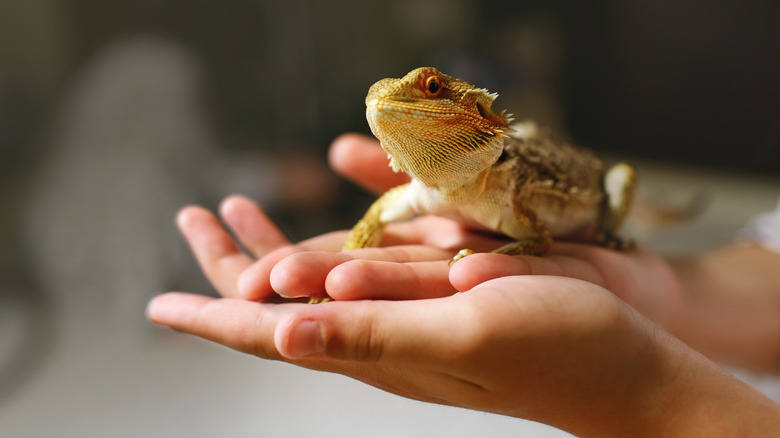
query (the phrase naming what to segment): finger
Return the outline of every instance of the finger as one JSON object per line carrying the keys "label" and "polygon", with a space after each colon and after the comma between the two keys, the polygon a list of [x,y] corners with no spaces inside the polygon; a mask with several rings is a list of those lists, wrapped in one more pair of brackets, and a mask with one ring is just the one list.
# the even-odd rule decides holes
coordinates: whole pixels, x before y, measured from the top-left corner
{"label": "finger", "polygon": [[382,238],[382,246],[397,245],[410,245],[414,244],[429,245],[455,251],[465,248],[469,248],[477,252],[487,252],[495,249],[507,243],[506,239],[494,235],[481,233],[470,230],[455,221],[437,216],[427,215],[408,221],[390,224],[387,228]]}
{"label": "finger", "polygon": [[410,181],[406,174],[394,172],[388,165],[387,153],[380,148],[377,141],[365,136],[357,134],[344,134],[334,140],[329,151],[329,161],[334,170],[346,178],[375,193],[380,193],[398,185]]}
{"label": "finger", "polygon": [[453,264],[449,273],[449,280],[455,288],[461,291],[466,291],[486,281],[497,278],[518,275],[538,275],[561,276],[575,278],[599,285],[604,285],[605,281],[601,271],[593,264],[581,258],[565,255],[552,255],[543,257],[529,256],[510,256],[502,254],[488,253],[477,253],[464,258]]}
{"label": "finger", "polygon": [[[484,374],[484,368],[505,354],[503,347],[523,352],[523,342],[530,341],[525,347],[537,348],[540,339],[549,339],[551,334],[559,335],[561,330],[571,330],[574,337],[582,336],[575,321],[590,323],[583,315],[609,315],[607,304],[618,305],[612,294],[590,283],[558,277],[540,276],[520,276],[491,280],[469,292],[438,299],[409,301],[338,301],[304,308],[281,318],[275,332],[275,348],[286,358],[326,358],[389,365],[403,365],[443,372],[455,371],[459,373],[477,369]],[[495,352],[499,357],[486,357]],[[502,346],[495,341],[507,343]]]}
{"label": "finger", "polygon": [[[279,325],[287,316],[302,311],[323,310],[336,303],[329,303],[317,306],[302,304],[290,304],[272,305],[233,299],[218,299],[183,293],[168,293],[152,299],[147,308],[147,317],[151,322],[194,335],[261,358],[288,361],[308,368],[344,374],[395,393],[410,395],[408,388],[422,388],[417,396],[432,400],[432,390],[437,389],[436,378],[407,372],[402,369],[388,369],[381,364],[340,360],[335,361],[326,356],[297,358],[280,354],[276,346],[276,341]],[[307,340],[301,336],[293,343],[284,341],[286,346],[301,350],[316,351],[325,343],[320,341],[317,324],[312,327],[305,321],[297,326],[297,332],[308,331],[310,335]],[[365,302],[351,302],[359,307],[350,310],[349,314],[362,314]],[[330,339],[331,352],[338,353],[338,340]],[[445,379],[447,384],[443,386],[449,390],[456,383]],[[350,336],[359,337],[360,333],[352,332]],[[416,363],[429,362],[417,358]],[[360,329],[367,328],[362,323]],[[436,340],[437,346],[443,343]],[[349,344],[343,344],[347,350]]]}
{"label": "finger", "polygon": [[292,245],[284,246],[272,251],[257,261],[249,265],[238,277],[237,286],[240,297],[253,301],[264,300],[275,293],[270,281],[270,275],[275,265],[284,258],[293,254],[305,251],[339,251],[346,237],[347,231],[339,231],[318,236]]}
{"label": "finger", "polygon": [[325,288],[327,295],[338,301],[351,300],[412,300],[438,298],[452,295],[458,291],[450,283],[448,277],[449,268],[447,260],[442,260],[427,262],[399,263],[358,259],[344,263],[336,267],[328,273],[325,283]]}
{"label": "finger", "polygon": [[[275,344],[277,351],[287,358],[320,358],[325,357],[351,361],[368,362],[379,362],[386,364],[440,365],[440,360],[448,361],[453,350],[458,350],[458,338],[469,336],[469,320],[455,314],[459,312],[468,313],[468,308],[449,305],[441,300],[425,300],[421,301],[338,301],[310,307],[286,316],[280,320],[275,333]],[[443,335],[448,341],[442,342]]]}
{"label": "finger", "polygon": [[147,317],[151,322],[202,337],[240,351],[261,357],[275,359],[280,357],[274,346],[273,335],[275,328],[282,313],[294,311],[296,304],[288,304],[281,306],[270,304],[263,304],[236,299],[219,299],[193,294],[173,292],[155,297],[147,306]]}
{"label": "finger", "polygon": [[231,237],[222,226],[214,215],[206,209],[196,206],[189,206],[184,208],[177,214],[176,221],[178,227],[184,236],[201,268],[208,279],[221,295],[227,297],[238,297],[237,280],[241,272],[252,264],[252,260],[239,249]]}
{"label": "finger", "polygon": [[[440,278],[448,290],[452,289],[447,279],[445,261],[452,256],[451,252],[428,246],[396,246],[385,248],[369,248],[340,253],[321,251],[311,251],[295,253],[281,260],[274,266],[270,275],[271,286],[276,293],[287,298],[309,297],[320,298],[327,296],[337,299],[388,298],[381,294],[372,295],[377,289],[372,287],[372,283],[380,283],[371,278],[360,266],[364,266],[361,261],[385,262],[390,271],[378,273],[386,281],[395,279],[391,276],[407,269],[401,267],[409,262],[430,261],[438,261]],[[374,265],[365,265],[369,271],[380,270]],[[342,264],[350,265],[347,269],[340,269]],[[336,281],[329,284],[328,279]],[[415,277],[413,272],[408,277]],[[360,292],[363,287],[369,288]],[[331,272],[338,267],[337,272]]]}
{"label": "finger", "polygon": [[630,251],[623,252],[590,245],[568,243],[555,245],[555,254],[587,261],[591,269],[600,273],[601,278],[588,280],[609,290],[645,315],[651,316],[657,323],[666,323],[671,316],[670,309],[683,307],[679,300],[682,294],[678,277],[667,261],[652,251],[640,246]]}
{"label": "finger", "polygon": [[[295,360],[281,355],[275,345],[275,336],[280,323],[285,317],[302,311],[323,310],[334,303],[313,306],[306,304],[289,303],[283,304],[265,304],[236,299],[219,299],[187,293],[171,292],[156,297],[148,303],[146,312],[149,322],[179,331],[195,335],[245,353],[272,360],[285,360],[309,368],[341,373],[368,382],[382,381],[386,373],[378,374],[374,367],[342,361],[333,361],[326,358]],[[349,312],[359,314],[364,303],[353,302],[359,306]],[[316,343],[318,338],[314,335],[308,341]],[[296,347],[302,349],[299,341]],[[302,347],[311,349],[317,346]],[[385,384],[381,386],[390,390]]]}
{"label": "finger", "polygon": [[221,203],[219,211],[224,221],[235,234],[238,239],[254,256],[259,258],[279,247],[290,244],[288,240],[275,224],[267,217],[257,203],[245,197],[235,195],[227,198]]}

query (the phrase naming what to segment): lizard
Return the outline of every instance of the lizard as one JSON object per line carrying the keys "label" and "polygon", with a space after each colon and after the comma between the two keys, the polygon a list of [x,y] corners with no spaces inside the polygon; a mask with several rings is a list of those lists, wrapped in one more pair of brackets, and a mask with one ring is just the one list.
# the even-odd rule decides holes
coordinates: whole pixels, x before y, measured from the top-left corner
{"label": "lizard", "polygon": [[[420,67],[400,78],[384,78],[371,86],[365,99],[367,119],[371,130],[387,153],[393,170],[408,173],[411,181],[388,190],[371,205],[363,217],[351,230],[343,246],[342,251],[379,246],[385,225],[421,214],[431,214],[453,219],[469,228],[504,235],[513,240],[492,252],[513,255],[543,255],[553,239],[585,241],[617,249],[628,249],[632,243],[617,236],[617,231],[632,203],[637,174],[631,165],[621,162],[608,168],[591,150],[559,140],[533,122],[513,124],[510,114],[492,111],[492,103],[499,96],[443,73],[432,67]],[[469,249],[462,249],[451,259],[450,264],[474,252]]]}

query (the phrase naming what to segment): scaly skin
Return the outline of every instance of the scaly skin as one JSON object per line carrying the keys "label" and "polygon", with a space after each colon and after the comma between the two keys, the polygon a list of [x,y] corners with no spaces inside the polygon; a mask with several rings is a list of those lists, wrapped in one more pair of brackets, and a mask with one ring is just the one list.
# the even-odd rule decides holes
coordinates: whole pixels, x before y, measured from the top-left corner
{"label": "scaly skin", "polygon": [[[616,231],[627,213],[633,197],[636,173],[630,165],[622,163],[609,169],[590,151],[555,139],[532,122],[511,126],[508,115],[492,111],[491,106],[497,96],[428,66],[411,71],[401,79],[382,79],[371,87],[366,98],[367,118],[372,131],[388,154],[392,168],[409,174],[413,178],[410,183],[391,189],[378,199],[352,230],[343,248],[347,250],[378,245],[385,225],[419,214],[433,214],[454,219],[471,228],[503,234],[516,241],[496,249],[498,253],[540,255],[546,251],[552,238],[591,242],[617,248],[630,246],[616,236]],[[457,254],[452,262],[473,252],[466,249]]]}

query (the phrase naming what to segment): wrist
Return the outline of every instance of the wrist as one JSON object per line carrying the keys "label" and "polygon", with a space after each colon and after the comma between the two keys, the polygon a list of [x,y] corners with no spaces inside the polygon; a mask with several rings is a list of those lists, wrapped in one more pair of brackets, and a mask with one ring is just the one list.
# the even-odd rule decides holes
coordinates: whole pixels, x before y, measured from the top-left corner
{"label": "wrist", "polygon": [[631,346],[615,349],[614,354],[622,359],[599,371],[601,376],[591,388],[592,398],[590,403],[564,411],[581,413],[576,419],[569,417],[568,430],[578,436],[621,437],[663,437],[780,436],[780,406],[762,394],[735,378],[713,362],[696,352],[631,309],[627,309],[628,326],[618,327],[624,339],[629,341]]}
{"label": "wrist", "polygon": [[650,409],[657,416],[651,423],[661,426],[653,436],[678,437],[709,437],[730,436],[751,437],[780,436],[780,406],[753,388],[740,381],[710,360],[668,335],[664,335],[667,339],[664,355],[665,359],[660,381],[665,383],[659,386]]}
{"label": "wrist", "polygon": [[673,325],[668,327],[669,331],[695,349],[715,361],[755,372],[772,373],[780,371],[780,285],[780,272],[776,269],[780,260],[780,256],[757,246],[734,245],[687,259],[670,262],[681,283],[683,294],[682,300],[683,304],[678,318]]}

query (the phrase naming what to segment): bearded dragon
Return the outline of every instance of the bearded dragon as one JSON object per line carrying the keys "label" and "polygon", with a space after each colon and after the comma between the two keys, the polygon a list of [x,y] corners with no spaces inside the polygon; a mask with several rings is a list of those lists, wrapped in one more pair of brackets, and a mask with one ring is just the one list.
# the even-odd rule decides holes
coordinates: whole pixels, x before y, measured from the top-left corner
{"label": "bearded dragon", "polygon": [[[342,250],[377,246],[387,224],[422,214],[431,214],[453,219],[469,228],[505,235],[514,241],[494,250],[495,253],[541,255],[548,249],[552,239],[584,241],[619,249],[630,247],[628,241],[619,238],[616,233],[632,202],[636,179],[634,167],[621,162],[609,168],[591,151],[556,139],[533,122],[512,125],[510,115],[490,109],[497,95],[445,74],[432,67],[416,68],[400,79],[382,79],[371,86],[365,101],[367,118],[371,130],[387,153],[393,170],[408,173],[412,182],[392,188],[375,201],[351,231]],[[463,248],[450,263],[474,252]]]}

